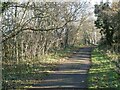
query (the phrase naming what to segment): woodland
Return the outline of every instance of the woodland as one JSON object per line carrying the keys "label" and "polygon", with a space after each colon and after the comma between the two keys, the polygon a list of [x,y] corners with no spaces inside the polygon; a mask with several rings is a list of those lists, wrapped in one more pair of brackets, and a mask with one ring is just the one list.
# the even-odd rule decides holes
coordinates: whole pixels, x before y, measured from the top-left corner
{"label": "woodland", "polygon": [[[95,4],[94,7],[91,7],[89,2],[85,2],[84,0],[77,2],[35,2],[31,1],[25,2],[0,2],[1,10],[0,15],[1,21],[0,31],[2,35],[0,36],[2,63],[2,89],[5,90],[14,89],[21,90],[21,88],[30,87],[31,84],[37,83],[49,75],[48,71],[56,69],[57,65],[64,61],[63,57],[64,58],[70,56],[72,51],[85,46],[94,47],[94,49],[91,56],[93,65],[90,69],[88,73],[89,80],[88,81],[89,83],[88,88],[107,88],[111,87],[116,88],[120,88],[120,30],[120,1],[115,1],[111,3],[107,2],[98,4]],[[100,73],[103,69],[104,73],[98,75],[94,75],[90,73]],[[102,77],[106,77],[114,76],[109,79],[111,80],[106,80]],[[109,70],[104,71],[103,68],[107,68]],[[96,67],[94,63],[98,63]],[[107,65],[111,65],[111,68],[107,66]],[[112,82],[114,78],[116,81]],[[107,83],[106,86],[103,82]],[[103,65],[100,67],[97,66]]]}

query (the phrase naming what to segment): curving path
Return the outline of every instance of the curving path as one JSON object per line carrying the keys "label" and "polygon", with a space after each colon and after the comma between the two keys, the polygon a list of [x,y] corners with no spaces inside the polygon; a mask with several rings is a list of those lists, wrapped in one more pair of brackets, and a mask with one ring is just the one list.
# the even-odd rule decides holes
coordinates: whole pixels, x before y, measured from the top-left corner
{"label": "curving path", "polygon": [[92,48],[90,47],[81,47],[83,48],[79,48],[78,50],[73,52],[72,56],[68,57],[68,58],[67,62],[62,63],[64,64],[59,65],[59,66],[58,70],[54,71],[50,71],[49,74],[49,76],[42,81],[41,82],[41,83],[33,85],[33,86],[30,90],[35,89],[33,90],[37,89],[39,90],[41,88],[56,88],[56,90],[65,89],[65,90],[72,89],[72,90],[75,89],[79,89],[77,90],[83,89],[83,90],[87,89],[87,83],[88,71],[90,67],[91,62],[90,64],[91,54]]}

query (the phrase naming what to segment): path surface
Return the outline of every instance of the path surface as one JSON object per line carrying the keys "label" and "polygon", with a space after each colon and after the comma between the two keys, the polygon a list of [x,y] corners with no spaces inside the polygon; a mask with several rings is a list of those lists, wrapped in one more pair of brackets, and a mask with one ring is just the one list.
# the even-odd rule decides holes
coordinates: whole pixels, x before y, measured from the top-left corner
{"label": "path surface", "polygon": [[92,48],[90,47],[85,47],[78,49],[79,50],[73,52],[72,56],[69,57],[67,62],[65,62],[58,67],[60,68],[56,71],[51,71],[49,72],[49,76],[42,81],[41,83],[37,84],[34,85],[33,88],[64,88],[62,89],[67,88],[80,88],[84,89],[87,88],[87,83],[88,71],[90,67],[90,61]]}

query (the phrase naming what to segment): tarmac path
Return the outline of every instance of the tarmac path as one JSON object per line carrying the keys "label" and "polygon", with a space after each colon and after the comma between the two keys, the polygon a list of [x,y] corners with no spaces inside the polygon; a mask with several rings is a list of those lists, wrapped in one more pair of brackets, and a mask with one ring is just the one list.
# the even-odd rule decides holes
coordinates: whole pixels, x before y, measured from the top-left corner
{"label": "tarmac path", "polygon": [[83,48],[79,48],[76,52],[75,50],[72,55],[69,57],[68,58],[68,62],[64,62],[63,64],[59,65],[58,70],[52,71],[50,71],[48,77],[47,77],[42,81],[40,82],[42,83],[36,84],[30,89],[28,90],[35,89],[33,90],[37,89],[40,90],[40,88],[53,88],[55,89],[56,87],[56,90],[61,90],[59,89],[66,90],[71,90],[69,89],[76,90],[76,89],[81,90],[79,89],[86,90],[88,87],[88,80],[87,82],[88,74],[88,70],[90,69],[91,61],[90,62],[91,58],[91,55],[92,47],[81,47]]}

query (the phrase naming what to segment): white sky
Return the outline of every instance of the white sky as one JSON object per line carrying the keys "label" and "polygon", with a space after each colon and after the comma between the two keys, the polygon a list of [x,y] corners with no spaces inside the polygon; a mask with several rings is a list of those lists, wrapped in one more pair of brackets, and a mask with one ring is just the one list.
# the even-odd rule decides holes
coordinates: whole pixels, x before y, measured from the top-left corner
{"label": "white sky", "polygon": [[[65,2],[63,1],[68,2],[73,2],[80,1],[82,0],[0,0],[0,1],[4,2],[5,1],[11,1],[16,2],[14,1],[20,2],[24,2],[31,1],[35,2],[39,1],[44,2],[42,1],[46,1],[50,2],[48,1],[53,2],[58,1],[59,2],[60,1]],[[101,1],[106,2],[107,0],[84,0],[83,1],[87,1],[92,3],[94,6],[95,3],[99,3]],[[112,2],[112,0],[108,0],[109,1]]]}
{"label": "white sky", "polygon": [[97,3],[98,5],[101,1],[106,2],[107,1],[112,2],[112,0],[88,0],[86,1],[90,1],[93,5]]}

